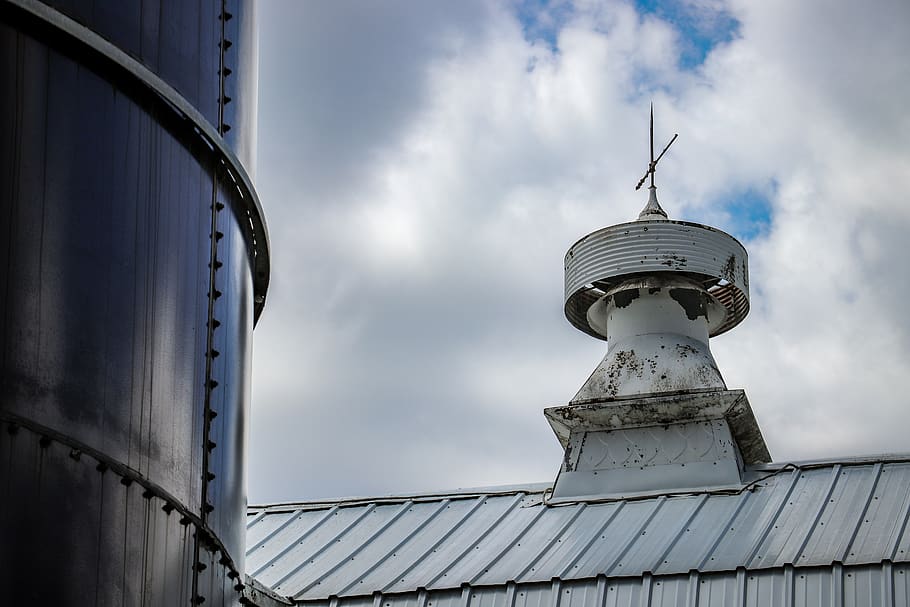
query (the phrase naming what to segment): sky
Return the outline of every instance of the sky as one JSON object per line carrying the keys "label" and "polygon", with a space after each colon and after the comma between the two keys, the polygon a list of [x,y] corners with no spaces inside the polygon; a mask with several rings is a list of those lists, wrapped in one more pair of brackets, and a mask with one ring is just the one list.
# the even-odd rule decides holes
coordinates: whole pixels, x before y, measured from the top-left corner
{"label": "sky", "polygon": [[601,227],[635,219],[647,200],[647,190],[633,191],[648,161],[648,106],[654,102],[656,146],[680,135],[657,169],[658,196],[671,218],[707,223],[739,237],[750,254],[751,312],[742,324],[710,344],[728,387],[745,389],[775,462],[910,451],[910,317],[907,243],[910,226],[910,4],[904,0],[848,1],[643,0],[359,1],[306,2],[271,0],[259,2],[260,48],[258,155],[255,178],[270,231],[272,274],[266,307],[255,331],[248,473],[250,504],[553,481],[563,454],[541,411],[568,402],[604,355],[606,345],[573,329],[563,315],[563,255],[576,240]]}

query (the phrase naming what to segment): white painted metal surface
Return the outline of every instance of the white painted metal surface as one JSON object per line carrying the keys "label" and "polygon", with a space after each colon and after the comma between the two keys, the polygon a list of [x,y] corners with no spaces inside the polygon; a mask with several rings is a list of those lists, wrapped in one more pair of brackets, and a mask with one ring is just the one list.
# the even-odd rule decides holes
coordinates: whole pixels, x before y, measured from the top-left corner
{"label": "white painted metal surface", "polygon": [[681,423],[669,425],[573,433],[569,441],[561,470],[554,487],[553,497],[559,499],[575,499],[579,497],[610,497],[651,492],[665,492],[670,490],[716,488],[739,489],[741,482],[740,461],[736,453],[735,442],[726,419]]}
{"label": "white painted metal surface", "polygon": [[615,286],[589,308],[587,315],[589,327],[607,337],[608,349],[604,358],[575,396],[572,402],[665,392],[726,387],[708,344],[710,325],[719,326],[726,320],[726,312],[706,291],[703,286],[688,278],[660,276],[627,280]]}
{"label": "white painted metal surface", "polygon": [[[301,601],[357,603],[367,601],[437,607],[451,595],[470,604],[509,603],[508,593],[523,592],[537,600],[594,603],[604,584],[616,587],[616,606],[642,600],[642,592],[650,592],[644,605],[799,605],[782,599],[833,588],[845,598],[858,583],[856,606],[889,604],[875,601],[887,594],[898,605],[906,604],[905,566],[910,552],[910,459],[904,458],[747,467],[746,485],[741,491],[657,495],[643,499],[575,501],[549,506],[541,486],[501,491],[334,502],[250,507],[247,525],[247,572],[279,593]],[[681,601],[677,592],[696,593],[698,603]],[[868,586],[880,594],[863,594]]]}
{"label": "white painted metal surface", "polygon": [[548,408],[544,413],[566,452],[553,491],[553,497],[559,500],[583,497],[619,498],[642,493],[665,493],[693,490],[742,489],[744,464],[768,463],[771,458],[745,393],[740,390],[702,389],[571,403],[567,406]]}
{"label": "white painted metal surface", "polygon": [[[726,385],[709,347],[709,337],[726,331],[742,321],[748,311],[748,267],[746,251],[736,239],[720,231],[699,224],[669,221],[657,201],[653,180],[654,155],[647,175],[652,176],[649,201],[639,220],[598,230],[572,245],[565,258],[565,315],[581,331],[607,340],[607,353],[561,414],[570,420],[593,404],[602,410],[603,423],[577,427],[563,444],[567,450],[552,494],[558,499],[613,497],[648,491],[665,492],[741,487],[744,455],[753,445],[739,444],[740,434],[723,415],[697,421],[680,417],[647,427],[623,424],[611,410],[632,398],[652,399],[644,406],[661,407],[675,395],[697,393],[724,400]],[[753,430],[762,451],[767,451],[755,421]]]}

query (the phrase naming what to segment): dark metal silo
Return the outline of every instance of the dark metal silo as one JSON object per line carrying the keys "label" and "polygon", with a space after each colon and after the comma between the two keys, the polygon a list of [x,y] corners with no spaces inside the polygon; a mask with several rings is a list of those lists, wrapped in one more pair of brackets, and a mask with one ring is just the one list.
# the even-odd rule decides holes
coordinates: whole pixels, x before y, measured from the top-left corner
{"label": "dark metal silo", "polygon": [[48,0],[0,0],[0,588],[0,604],[111,605],[236,605],[242,598],[245,498],[244,455],[249,397],[249,363],[252,328],[264,304],[269,269],[267,238],[258,199],[246,171],[255,142],[256,35],[252,3],[242,0]]}

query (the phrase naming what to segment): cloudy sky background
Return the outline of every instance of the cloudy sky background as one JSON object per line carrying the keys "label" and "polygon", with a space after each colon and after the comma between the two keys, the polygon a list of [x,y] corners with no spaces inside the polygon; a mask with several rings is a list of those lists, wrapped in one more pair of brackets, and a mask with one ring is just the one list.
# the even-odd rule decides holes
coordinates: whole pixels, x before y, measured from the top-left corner
{"label": "cloudy sky background", "polygon": [[255,333],[249,484],[250,503],[415,491],[553,480],[562,452],[541,411],[571,398],[603,355],[605,345],[572,329],[562,314],[563,254],[574,241],[599,227],[633,219],[646,201],[646,191],[632,191],[647,164],[648,102],[655,102],[657,146],[680,134],[658,170],[659,197],[671,217],[708,223],[740,237],[750,253],[752,312],[741,326],[711,343],[730,388],[745,388],[775,461],[910,450],[910,399],[907,395],[910,337],[908,247],[910,227],[910,6],[905,0],[869,2],[704,0],[654,1],[471,1],[302,2],[270,0],[260,3],[259,157],[256,178],[271,233],[273,275],[267,305]]}

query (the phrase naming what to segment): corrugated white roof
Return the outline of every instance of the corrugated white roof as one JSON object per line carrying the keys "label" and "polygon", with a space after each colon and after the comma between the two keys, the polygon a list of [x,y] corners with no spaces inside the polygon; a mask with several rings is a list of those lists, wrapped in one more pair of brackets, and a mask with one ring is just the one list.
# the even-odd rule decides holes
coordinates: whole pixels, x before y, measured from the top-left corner
{"label": "corrugated white roof", "polygon": [[549,505],[543,486],[435,495],[421,495],[347,501],[256,506],[249,509],[246,562],[248,573],[276,591],[299,601],[462,588],[486,587],[605,578],[666,576],[790,568],[840,565],[847,566],[909,561],[910,456],[878,459],[748,468],[751,481],[742,491],[641,497],[608,501],[584,501]]}

